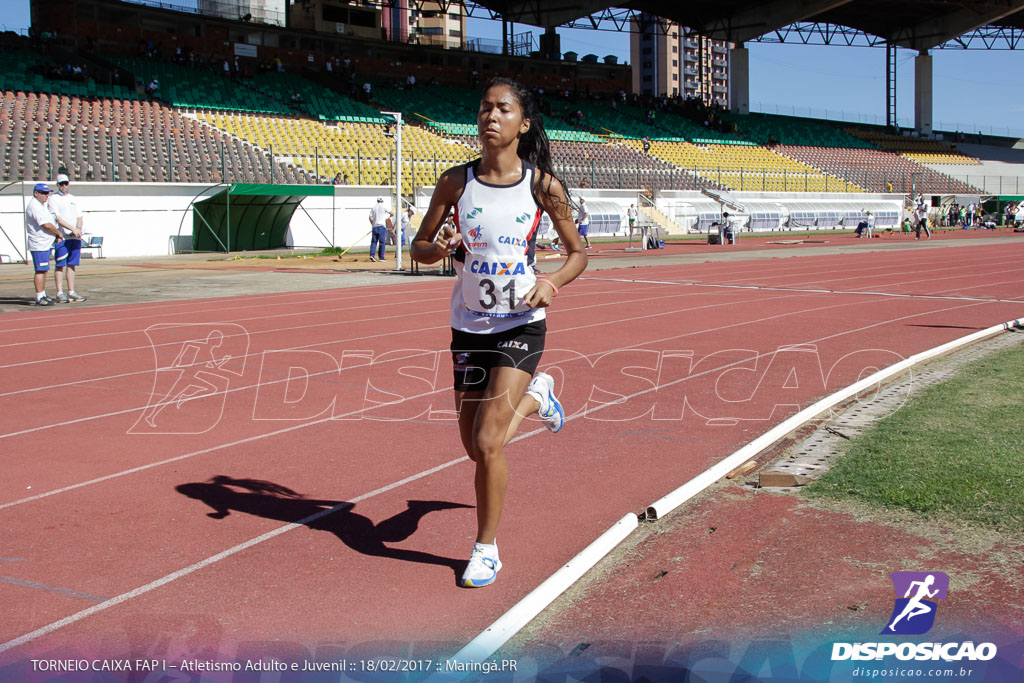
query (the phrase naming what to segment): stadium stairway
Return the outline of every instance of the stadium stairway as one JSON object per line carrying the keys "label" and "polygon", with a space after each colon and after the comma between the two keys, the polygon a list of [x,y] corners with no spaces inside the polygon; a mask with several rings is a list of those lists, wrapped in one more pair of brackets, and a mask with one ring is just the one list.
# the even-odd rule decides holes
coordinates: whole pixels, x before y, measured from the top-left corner
{"label": "stadium stairway", "polygon": [[686,235],[688,231],[683,228],[655,207],[642,202],[638,208],[640,214],[659,227],[667,234],[674,236]]}

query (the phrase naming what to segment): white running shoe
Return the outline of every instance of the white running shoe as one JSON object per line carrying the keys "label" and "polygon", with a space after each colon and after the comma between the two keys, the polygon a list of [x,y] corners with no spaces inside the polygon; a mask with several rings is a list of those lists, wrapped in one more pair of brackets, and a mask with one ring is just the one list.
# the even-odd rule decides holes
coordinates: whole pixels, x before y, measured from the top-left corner
{"label": "white running shoe", "polygon": [[474,546],[470,560],[461,580],[462,586],[470,588],[481,587],[491,584],[495,581],[497,573],[502,566],[499,558],[487,556],[478,542]]}
{"label": "white running shoe", "polygon": [[535,398],[540,405],[538,415],[546,428],[553,433],[559,432],[564,423],[564,409],[554,393],[554,380],[549,374],[542,372],[537,372],[531,381],[526,392]]}

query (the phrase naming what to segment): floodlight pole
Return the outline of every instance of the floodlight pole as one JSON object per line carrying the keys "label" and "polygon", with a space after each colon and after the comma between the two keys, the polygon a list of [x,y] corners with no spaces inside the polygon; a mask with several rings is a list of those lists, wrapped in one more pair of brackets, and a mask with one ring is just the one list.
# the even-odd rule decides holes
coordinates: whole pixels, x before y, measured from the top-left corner
{"label": "floodlight pole", "polygon": [[404,271],[402,257],[402,239],[404,235],[401,217],[403,211],[401,190],[402,186],[402,133],[403,121],[401,112],[382,111],[382,114],[390,116],[394,118],[396,125],[395,137],[396,141],[396,155],[395,170],[396,198],[394,215],[396,243],[396,271]]}

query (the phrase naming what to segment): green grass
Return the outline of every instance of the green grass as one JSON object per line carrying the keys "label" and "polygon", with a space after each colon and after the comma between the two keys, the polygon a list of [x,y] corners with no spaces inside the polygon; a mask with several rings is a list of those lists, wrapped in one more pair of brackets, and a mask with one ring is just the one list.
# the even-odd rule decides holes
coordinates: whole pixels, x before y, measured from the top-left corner
{"label": "green grass", "polygon": [[851,442],[848,450],[820,480],[808,486],[804,493],[810,497],[860,501],[876,507],[907,510],[932,519],[939,518],[1006,531],[1024,531],[1024,345],[1019,345],[966,365],[954,379],[932,387],[911,398],[906,405]]}

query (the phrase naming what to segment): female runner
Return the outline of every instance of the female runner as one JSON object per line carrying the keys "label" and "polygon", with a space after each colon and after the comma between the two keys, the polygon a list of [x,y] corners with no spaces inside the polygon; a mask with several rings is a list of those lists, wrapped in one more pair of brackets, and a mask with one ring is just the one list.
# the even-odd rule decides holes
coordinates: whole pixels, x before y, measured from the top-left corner
{"label": "female runner", "polygon": [[[480,159],[449,169],[440,177],[410,253],[414,260],[430,265],[453,253],[457,276],[451,299],[452,350],[455,376],[454,391],[462,444],[475,465],[478,533],[461,585],[476,588],[493,582],[501,566],[495,537],[509,480],[504,449],[525,417],[535,412],[552,433],[561,429],[565,412],[555,396],[552,376],[536,371],[545,342],[545,311],[560,290],[584,270],[588,262],[574,225],[565,190],[553,173],[549,144],[536,103],[522,85],[507,79],[493,79],[484,91],[478,113],[478,132],[482,150]],[[535,239],[542,212],[547,212],[568,254],[563,266],[547,277],[538,277],[533,269]],[[453,206],[455,210],[455,228],[441,226]]]}

